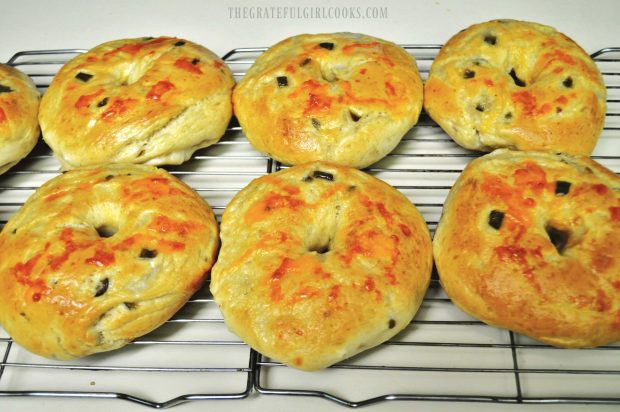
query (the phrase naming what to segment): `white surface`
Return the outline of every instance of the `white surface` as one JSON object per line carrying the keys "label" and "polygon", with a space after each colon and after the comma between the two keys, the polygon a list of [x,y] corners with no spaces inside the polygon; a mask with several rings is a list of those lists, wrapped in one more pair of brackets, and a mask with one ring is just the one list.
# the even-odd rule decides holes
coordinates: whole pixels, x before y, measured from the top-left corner
{"label": "white surface", "polygon": [[[495,18],[512,18],[536,21],[552,25],[577,41],[589,52],[608,46],[620,37],[618,18],[620,6],[616,0],[496,0],[433,0],[425,1],[355,0],[316,0],[301,2],[277,0],[246,1],[242,0],[225,1],[193,0],[116,0],[94,1],[70,0],[27,0],[11,1],[5,0],[2,9],[0,60],[5,61],[16,51],[61,48],[90,48],[104,41],[117,38],[164,35],[175,35],[199,42],[220,55],[237,46],[267,46],[285,37],[303,32],[356,31],[378,36],[399,43],[442,43],[459,30],[473,23]],[[388,19],[229,19],[231,6],[349,8],[388,7]]]}
{"label": "white surface", "polygon": [[[554,26],[578,42],[590,53],[604,47],[620,45],[620,2],[613,0],[546,1],[531,0],[494,1],[490,0],[446,1],[350,1],[338,0],[297,3],[276,0],[255,2],[241,1],[156,0],[152,1],[111,0],[103,1],[64,1],[22,0],[9,2],[5,0],[2,5],[0,60],[5,62],[17,51],[65,48],[89,48],[107,40],[126,37],[172,35],[189,39],[203,44],[221,56],[234,47],[268,46],[290,35],[306,32],[355,31],[377,36],[402,44],[441,44],[459,30],[471,24],[493,18],[512,18],[536,21]],[[230,19],[230,7],[359,7],[363,11],[368,7],[387,8],[387,19],[257,19]],[[171,409],[182,412],[204,410],[275,411],[296,410],[300,412],[319,409],[323,411],[343,411],[348,409],[320,399],[262,396],[254,394],[248,399],[239,401],[219,401],[193,402]],[[618,410],[618,406],[550,405],[506,405],[471,403],[389,402],[364,408],[369,411],[399,411],[403,410],[444,411],[448,408],[459,411],[582,411]],[[40,399],[0,398],[0,411],[84,411],[97,412],[110,410],[145,411],[149,408],[117,400]]]}

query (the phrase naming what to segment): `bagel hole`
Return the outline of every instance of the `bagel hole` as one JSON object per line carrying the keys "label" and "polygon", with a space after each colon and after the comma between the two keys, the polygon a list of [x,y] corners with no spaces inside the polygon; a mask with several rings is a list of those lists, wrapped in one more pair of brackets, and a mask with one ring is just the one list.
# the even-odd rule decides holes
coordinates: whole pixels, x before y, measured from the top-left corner
{"label": "bagel hole", "polygon": [[324,80],[331,83],[332,82],[334,82],[338,80],[338,78],[334,72],[326,72],[322,71],[321,74],[321,75],[323,79]]}
{"label": "bagel hole", "polygon": [[109,224],[104,224],[97,226],[95,229],[100,237],[103,238],[109,238],[113,236],[118,232],[118,228],[116,226]]}
{"label": "bagel hole", "polygon": [[307,249],[311,252],[315,252],[318,254],[322,255],[330,251],[330,242],[328,239],[327,243],[317,243],[312,245]]}
{"label": "bagel hole", "polygon": [[339,78],[335,70],[334,71],[335,68],[330,65],[325,64],[321,64],[320,67],[320,74],[322,79],[330,83],[339,80]]}

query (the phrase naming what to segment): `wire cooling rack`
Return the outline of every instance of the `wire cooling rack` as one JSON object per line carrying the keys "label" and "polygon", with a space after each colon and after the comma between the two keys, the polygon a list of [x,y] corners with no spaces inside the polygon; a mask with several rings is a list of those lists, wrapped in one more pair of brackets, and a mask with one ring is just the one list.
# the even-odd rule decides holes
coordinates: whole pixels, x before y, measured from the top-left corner
{"label": "wire cooling rack", "polygon": [[[356,407],[384,401],[438,401],[531,404],[599,404],[620,405],[620,344],[580,350],[565,350],[543,345],[516,334],[487,326],[469,317],[455,307],[442,291],[434,273],[429,290],[415,319],[402,333],[380,346],[322,371],[309,373],[288,368],[255,352],[228,331],[206,285],[172,319],[156,330],[119,350],[69,362],[52,361],[30,354],[18,345],[0,328],[0,396],[88,398],[121,399],[156,408],[165,408],[192,401],[233,400],[266,395],[324,398],[348,407]],[[464,166],[480,154],[460,148],[423,113],[420,121],[389,156],[366,170],[394,186],[415,203],[434,232],[447,193]],[[281,165],[254,151],[234,119],[219,144],[197,152],[187,163],[166,169],[190,185],[212,206],[218,219],[230,199],[254,178],[279,170]],[[40,185],[59,173],[59,164],[42,141],[29,156],[0,178],[0,228]],[[602,72],[608,89],[608,110],[605,127],[592,157],[616,173],[620,173],[620,48],[606,48],[592,55]],[[84,50],[69,49],[19,52],[8,63],[29,74],[43,93],[62,64]],[[264,48],[237,48],[225,55],[224,59],[238,80]],[[416,58],[424,79],[440,45],[404,45]]]}

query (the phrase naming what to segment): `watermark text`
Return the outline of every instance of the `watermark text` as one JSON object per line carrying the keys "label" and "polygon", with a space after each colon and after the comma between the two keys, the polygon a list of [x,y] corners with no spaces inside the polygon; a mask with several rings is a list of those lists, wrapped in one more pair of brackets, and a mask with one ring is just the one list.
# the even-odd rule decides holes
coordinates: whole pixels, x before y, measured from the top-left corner
{"label": "watermark text", "polygon": [[388,7],[361,7],[357,6],[343,7],[281,6],[228,6],[228,13],[229,19],[247,20],[262,19],[278,19],[282,20],[289,19],[388,19]]}

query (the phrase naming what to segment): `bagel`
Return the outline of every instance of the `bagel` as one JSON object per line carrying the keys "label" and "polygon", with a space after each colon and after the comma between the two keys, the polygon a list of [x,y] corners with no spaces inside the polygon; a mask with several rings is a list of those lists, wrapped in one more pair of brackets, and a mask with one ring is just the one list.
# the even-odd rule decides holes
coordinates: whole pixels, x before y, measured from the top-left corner
{"label": "bagel", "polygon": [[441,284],[454,303],[470,315],[488,324],[511,330],[558,347],[593,347],[620,340],[620,177],[587,157],[576,157],[539,152],[515,152],[505,149],[499,149],[492,153],[472,161],[465,169],[449,193],[433,242],[434,256]]}
{"label": "bagel", "polygon": [[43,96],[39,116],[43,137],[65,169],[110,163],[180,164],[190,158],[194,151],[216,143],[224,133],[232,114],[231,96],[234,80],[228,67],[214,54],[205,48],[189,41],[170,37],[115,40],[102,44],[83,54],[76,56],[62,67]]}
{"label": "bagel", "polygon": [[417,122],[422,106],[423,85],[414,58],[398,45],[362,34],[344,33],[328,34],[303,34],[283,40],[258,57],[233,92],[235,114],[250,143],[259,151],[283,163],[296,164],[320,160],[358,168],[366,167],[382,158],[395,148],[405,134]]}
{"label": "bagel", "polygon": [[473,25],[451,38],[443,47],[431,67],[425,87],[425,110],[457,144],[469,149],[489,152],[496,148],[557,152],[575,155],[591,155],[604,125],[606,109],[606,89],[599,71],[592,59],[575,42],[551,27],[535,23],[512,20],[495,20]]}
{"label": "bagel", "polygon": [[430,236],[424,220],[416,208],[404,195],[385,183],[356,169],[319,162],[312,162],[258,178],[238,193],[224,210],[221,226],[222,249],[212,272],[210,288],[229,329],[262,354],[302,370],[320,369],[386,341],[407,326],[420,306],[429,283],[432,267],[432,254]]}
{"label": "bagel", "polygon": [[166,172],[150,165],[116,165],[76,169],[59,176],[42,185],[9,220],[0,234],[0,323],[16,342],[35,354],[61,360],[77,358],[118,348],[149,332],[170,318],[202,284],[213,263],[219,242],[217,225],[210,207],[189,187]]}
{"label": "bagel", "polygon": [[0,174],[4,173],[31,152],[38,140],[40,133],[37,117],[40,96],[36,87],[32,81],[27,75],[12,67],[0,63]]}

